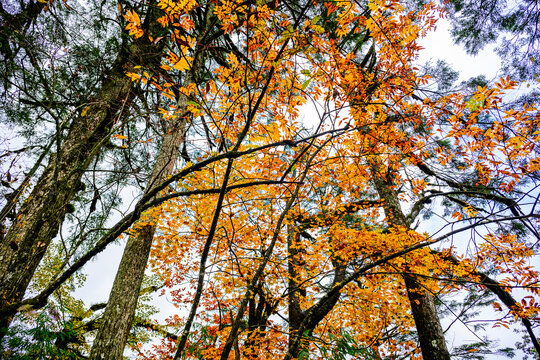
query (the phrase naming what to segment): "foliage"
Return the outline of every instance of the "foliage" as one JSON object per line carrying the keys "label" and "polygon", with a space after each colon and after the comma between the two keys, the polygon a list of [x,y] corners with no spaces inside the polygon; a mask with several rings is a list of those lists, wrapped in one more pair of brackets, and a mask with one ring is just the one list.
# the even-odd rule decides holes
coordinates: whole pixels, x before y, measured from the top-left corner
{"label": "foliage", "polygon": [[452,35],[458,44],[462,44],[469,53],[476,54],[488,44],[496,43],[496,51],[501,58],[504,70],[519,79],[536,79],[538,75],[539,54],[540,46],[536,32],[538,27],[538,18],[534,15],[538,10],[533,2],[525,1],[510,3],[495,1],[474,1],[453,0],[445,4],[452,19]]}
{"label": "foliage", "polygon": [[15,325],[11,328],[7,344],[8,352],[3,355],[7,358],[22,360],[51,358],[60,359],[80,359],[80,347],[68,348],[62,345],[70,342],[78,345],[82,342],[80,338],[81,334],[76,328],[72,322],[68,322],[61,328],[62,323],[57,310],[50,308],[35,316],[19,319],[27,323],[32,322],[33,326],[29,328]]}
{"label": "foliage", "polygon": [[[492,84],[482,78],[473,79],[460,90],[453,85],[457,74],[443,62],[418,70],[419,41],[445,12],[431,2],[411,11],[411,5],[397,0],[335,1],[158,1],[91,4],[93,10],[85,16],[80,5],[52,2],[42,27],[36,24],[34,37],[20,35],[33,46],[16,48],[17,40],[8,40],[10,62],[1,66],[6,120],[18,124],[36,150],[25,155],[29,162],[43,154],[31,176],[40,179],[48,174],[38,166],[43,160],[55,175],[61,172],[62,147],[73,140],[71,130],[80,119],[91,117],[111,71],[119,66],[132,82],[107,128],[92,146],[91,159],[80,173],[80,187],[58,211],[61,225],[56,241],[48,247],[25,300],[5,305],[6,312],[29,308],[8,330],[6,356],[86,356],[104,304],[87,308],[71,293],[84,278],[76,272],[107,245],[124,235],[135,237],[149,227],[155,230],[149,266],[154,275],[143,282],[128,344],[140,359],[159,358],[192,359],[273,358],[350,359],[421,358],[412,308],[420,304],[416,297],[439,299],[439,314],[465,322],[481,308],[494,307],[494,326],[507,327],[514,321],[538,327],[538,270],[531,264],[537,256],[539,234],[537,204],[540,139],[538,109],[533,103],[508,104],[519,84],[506,75]],[[465,29],[478,23],[458,18],[459,38],[472,52],[496,38],[495,29],[467,34]],[[179,310],[161,325],[151,320],[156,309],[143,304],[160,288]],[[186,127],[180,151],[170,154],[172,167],[156,161],[179,121]],[[461,344],[451,351],[459,357],[480,358],[492,352],[485,340],[477,344]],[[4,176],[7,187],[24,186],[7,226],[14,224],[32,185]],[[520,14],[491,21],[510,31],[529,37],[530,30],[519,28]],[[477,18],[482,10],[452,2],[456,14]],[[93,25],[92,31],[74,36],[84,19]],[[120,208],[128,190],[134,194],[134,203]],[[492,303],[484,294],[488,289],[500,299]],[[50,54],[59,41],[62,49],[56,57]],[[120,221],[109,215],[115,209],[122,214]],[[9,100],[9,94],[20,94],[18,100]]]}

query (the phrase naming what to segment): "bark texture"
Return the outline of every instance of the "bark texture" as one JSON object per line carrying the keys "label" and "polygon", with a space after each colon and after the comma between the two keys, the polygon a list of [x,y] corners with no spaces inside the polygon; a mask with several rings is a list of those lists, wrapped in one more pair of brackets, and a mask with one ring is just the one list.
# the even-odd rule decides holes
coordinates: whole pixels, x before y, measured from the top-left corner
{"label": "bark texture", "polygon": [[420,284],[416,281],[415,277],[406,275],[405,274],[404,278],[411,307],[417,331],[423,358],[425,360],[440,360],[451,359],[446,346],[443,330],[440,324],[433,296],[427,294]]}
{"label": "bark texture", "polygon": [[300,265],[300,260],[301,252],[300,248],[299,235],[295,227],[290,225],[288,229],[287,243],[288,251],[288,299],[289,321],[289,337],[293,337],[295,332],[299,329],[306,315],[302,311],[300,305],[299,296],[305,296],[305,289],[300,289],[298,282],[298,271],[296,270]]}
{"label": "bark texture", "polygon": [[[139,293],[140,285],[142,281],[155,230],[155,226],[147,225],[139,229],[137,236],[131,236],[127,244],[121,263],[116,275],[112,291],[95,340],[91,352],[90,359],[104,359],[111,360],[123,358],[123,350],[133,321]],[[142,271],[132,271],[133,269],[137,270],[142,269]],[[132,290],[136,286],[136,293]],[[124,256],[127,254],[131,256]]]}
{"label": "bark texture", "polygon": [[[291,226],[288,231],[287,243],[289,256],[288,267],[289,284],[288,284],[289,318],[289,347],[286,359],[293,358],[297,358],[304,347],[303,342],[303,334],[307,333],[311,334],[317,326],[336,305],[340,298],[340,293],[338,292],[329,297],[325,297],[309,308],[304,311],[301,309],[299,296],[306,296],[305,290],[300,284],[301,280],[298,276],[297,268],[303,266],[302,254],[303,252],[299,229]],[[330,289],[344,280],[346,275],[346,270],[339,258],[331,257],[334,273],[334,277]]]}
{"label": "bark texture", "polygon": [[[103,315],[100,327],[91,351],[90,359],[122,359],[123,352],[133,321],[140,289],[149,256],[156,227],[153,223],[142,227],[134,226],[138,229],[136,236],[129,236],[113,286],[107,306]],[[186,119],[181,116],[165,136],[150,179],[145,192],[152,190],[155,185],[160,183],[171,175],[185,137]],[[183,98],[183,104],[179,104],[178,108],[185,108],[185,103],[187,99]]]}
{"label": "bark texture", "polygon": [[[140,228],[135,236],[129,236],[105,311],[102,318],[102,322],[91,350],[90,359],[122,359],[123,351],[132,325],[136,310],[138,297],[152,245],[157,219],[145,219],[152,224],[135,224],[134,229]],[[177,160],[180,154],[180,149],[185,140],[187,123],[187,103],[189,99],[183,94],[179,94],[177,100],[177,111],[182,115],[173,119],[164,137],[149,180],[145,190],[146,194],[162,183],[172,174]],[[194,60],[191,71],[184,76],[185,86],[193,81],[202,63],[203,56],[199,55]],[[203,42],[205,38],[197,38],[199,45]],[[206,29],[203,36],[207,36]]]}

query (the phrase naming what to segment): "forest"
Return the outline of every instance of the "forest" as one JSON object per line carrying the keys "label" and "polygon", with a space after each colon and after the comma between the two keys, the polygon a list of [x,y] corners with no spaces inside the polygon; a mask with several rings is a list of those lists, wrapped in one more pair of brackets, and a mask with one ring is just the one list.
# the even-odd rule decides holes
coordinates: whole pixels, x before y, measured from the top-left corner
{"label": "forest", "polygon": [[[439,360],[462,359],[540,359],[540,110],[539,1],[413,0],[1,0],[0,9],[0,359],[308,359]],[[421,64],[422,39],[436,29],[438,21],[449,22],[453,41],[472,56],[489,47],[502,66],[494,80],[480,74],[466,81],[443,59]],[[101,302],[92,302],[81,295],[94,264],[115,281]],[[104,256],[112,246],[122,246],[120,265]],[[175,311],[160,314],[164,301]],[[512,340],[512,345],[498,343],[501,336]]]}

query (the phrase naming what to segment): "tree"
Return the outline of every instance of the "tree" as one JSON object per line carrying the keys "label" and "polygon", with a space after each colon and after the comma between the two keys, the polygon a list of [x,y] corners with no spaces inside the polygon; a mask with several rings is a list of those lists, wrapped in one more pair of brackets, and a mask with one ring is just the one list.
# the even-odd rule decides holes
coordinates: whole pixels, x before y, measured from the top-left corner
{"label": "tree", "polygon": [[[139,174],[145,166],[140,159],[140,147],[115,146],[111,134],[119,129],[135,136],[140,135],[136,122],[132,120],[138,106],[148,106],[147,101],[155,101],[150,93],[144,98],[126,73],[143,65],[157,68],[163,55],[163,46],[148,39],[134,39],[120,35],[124,22],[116,6],[103,3],[92,9],[89,20],[102,19],[103,23],[96,21],[90,39],[99,42],[95,46],[85,38],[78,38],[78,27],[87,20],[81,13],[65,4],[49,5],[31,2],[17,14],[11,16],[10,9],[3,9],[2,48],[10,62],[6,62],[2,73],[7,117],[13,121],[21,121],[33,131],[44,131],[51,139],[33,133],[40,153],[35,164],[16,190],[6,196],[7,202],[2,210],[2,222],[9,218],[9,230],[2,240],[3,291],[2,304],[2,328],[6,328],[13,316],[18,310],[44,307],[50,294],[56,290],[87,261],[106,245],[99,243],[109,212],[118,201],[118,194],[106,190],[116,183],[125,183],[128,176],[139,182]],[[36,269],[68,213],[73,213],[75,207],[71,202],[84,209],[75,215],[74,232],[56,256],[64,257],[61,263],[37,289],[40,295],[31,299],[22,308],[20,302]],[[154,20],[155,7],[133,4],[148,12],[146,22],[139,25],[151,33],[159,30]],[[127,159],[121,166],[117,160],[112,166],[103,161],[105,154]],[[42,28],[34,23],[40,12],[36,10],[48,10],[53,16],[44,16]],[[114,176],[103,179],[98,171],[109,172]],[[42,40],[38,34],[49,40],[45,47],[39,47]],[[93,172],[89,177],[85,171],[93,161]],[[9,168],[7,179],[8,187],[17,180],[9,177]],[[39,169],[44,159],[49,162],[45,170]],[[17,96],[19,102],[10,102],[13,94]],[[25,200],[24,194],[30,187],[32,191]],[[32,188],[30,184],[37,175],[37,182]],[[104,206],[101,212],[97,207],[98,201]],[[68,37],[75,39],[68,47]],[[147,149],[143,149],[143,154],[150,155]],[[115,139],[122,139],[123,135],[116,135]],[[36,115],[36,121],[31,121],[32,115]],[[49,144],[39,144],[45,139]],[[147,122],[147,129],[154,124]],[[33,26],[33,33],[27,30]]]}
{"label": "tree", "polygon": [[[115,281],[114,285],[95,340],[92,347],[91,358],[104,359],[121,358],[134,317],[138,298],[156,227],[156,223],[159,219],[152,216],[135,225],[136,231],[129,239]],[[165,133],[151,176],[147,185],[146,192],[150,192],[156,184],[160,184],[174,173],[174,166],[180,153],[181,147],[186,141],[186,131],[189,113],[188,109],[189,95],[178,91],[175,95],[176,103],[175,108],[178,115],[170,118],[170,124]],[[207,40],[213,37],[211,30],[213,20],[212,8],[210,4],[204,11],[204,20],[200,23],[196,40],[197,47],[194,52],[194,58],[189,72],[184,77],[184,89],[203,81],[204,60],[206,56],[203,49],[211,44]],[[157,7],[165,7],[165,15],[174,18],[176,14],[167,9],[163,3],[159,3]],[[183,11],[187,13],[193,4],[184,6]]]}
{"label": "tree", "polygon": [[[524,265],[521,258],[535,255],[534,247],[515,234],[538,235],[535,212],[521,210],[532,197],[525,190],[538,169],[535,107],[529,106],[502,111],[503,94],[516,85],[507,79],[469,94],[458,92],[426,96],[429,78],[420,76],[414,66],[418,38],[439,16],[433,4],[412,12],[397,1],[384,3],[243,2],[175,3],[161,1],[154,4],[122,4],[120,22],[134,37],[124,37],[111,70],[107,70],[96,93],[101,99],[117,88],[109,104],[85,100],[73,105],[63,102],[61,110],[77,109],[77,116],[65,120],[71,130],[65,133],[62,117],[55,118],[54,139],[42,151],[49,164],[43,171],[24,204],[21,189],[1,214],[16,213],[6,237],[1,259],[15,253],[7,276],[19,276],[16,267],[30,264],[0,310],[6,325],[17,311],[42,308],[83,265],[124,232],[130,236],[102,321],[72,312],[68,321],[81,323],[82,332],[98,330],[91,354],[93,358],[121,358],[131,325],[140,324],[167,336],[155,356],[210,358],[281,356],[286,358],[363,356],[369,358],[418,355],[413,329],[418,330],[423,358],[448,358],[434,300],[440,295],[476,283],[496,290],[512,313],[529,325],[539,309],[534,300],[519,303],[504,296],[504,287],[520,286],[537,293],[535,270]],[[90,217],[105,194],[98,189],[97,166],[105,170],[121,168],[122,181],[138,185],[141,191],[129,213],[113,225],[74,227],[74,252],[66,248],[51,256],[64,257],[52,274],[36,267],[72,207],[80,181],[92,177],[91,190],[82,190],[90,207],[78,215]],[[187,282],[185,291],[172,290],[177,305],[187,304],[187,318],[172,317],[168,329],[134,317],[149,251],[153,249],[151,264],[168,290]],[[438,237],[415,233],[413,223],[438,199],[445,199],[443,218],[460,227]],[[21,70],[5,72],[8,84],[25,90],[24,66],[31,65],[48,103],[34,101],[35,108],[51,110],[58,93],[48,91],[40,63],[21,61]],[[476,244],[480,250],[461,259],[444,241],[469,229],[486,238]],[[300,121],[301,107],[310,101],[319,117],[309,126]],[[36,295],[22,299],[31,277],[39,278]],[[82,143],[89,118],[100,123],[87,142]],[[511,276],[498,282],[482,276],[490,270]],[[15,233],[27,225],[32,232],[20,243]],[[120,165],[110,166],[103,159],[114,151]],[[148,176],[137,176],[135,163],[144,164]],[[72,337],[57,347],[65,350],[79,341]],[[26,58],[8,43],[11,59]],[[71,327],[67,321],[56,335]]]}
{"label": "tree", "polygon": [[518,2],[512,5],[497,1],[481,2],[471,1],[450,1],[445,6],[449,13],[452,20],[452,35],[457,43],[463,45],[468,52],[475,54],[489,44],[493,43],[497,44],[496,51],[501,58],[505,72],[512,75],[516,80],[535,79],[538,73],[538,58],[540,47],[537,36],[538,22],[536,3],[530,2]]}
{"label": "tree", "polygon": [[[1,308],[12,306],[21,300],[38,265],[68,212],[72,211],[71,201],[81,188],[81,179],[85,170],[97,155],[99,148],[109,139],[111,128],[125,115],[122,111],[133,99],[132,84],[124,75],[125,67],[136,66],[137,62],[133,54],[149,54],[147,61],[156,61],[150,49],[154,45],[146,43],[133,43],[129,49],[125,44],[120,49],[114,62],[102,73],[103,79],[102,85],[95,89],[94,98],[69,99],[67,104],[63,97],[64,86],[50,83],[49,73],[54,76],[57,68],[47,72],[42,70],[47,61],[55,60],[47,50],[42,52],[35,43],[30,43],[28,37],[23,37],[15,47],[25,48],[25,56],[20,54],[23,74],[27,66],[32,66],[37,83],[24,83],[28,78],[24,75],[20,78],[5,77],[4,82],[8,84],[7,93],[21,89],[24,95],[28,95],[30,104],[39,110],[49,111],[54,125],[54,139],[49,146],[45,147],[36,167],[40,166],[41,161],[48,158],[48,164],[40,174],[27,198],[22,202],[21,196],[26,189],[37,169],[35,168],[8,200],[2,213],[5,217],[10,211],[14,213],[9,229],[2,240],[1,261],[2,276],[1,283],[2,293]],[[6,328],[9,324],[13,311],[2,314],[1,328]],[[35,99],[26,86],[37,85],[42,92]],[[74,76],[73,69],[66,67],[61,70],[69,72],[60,76]],[[9,44],[3,44],[4,52],[14,55],[15,51],[8,50]],[[76,91],[76,87],[67,83],[68,91]],[[77,115],[67,114],[70,107],[75,110]],[[53,144],[57,153],[49,152]],[[54,111],[58,105],[59,112]],[[10,31],[7,27],[2,30]]]}
{"label": "tree", "polygon": [[[356,125],[356,129],[361,130],[361,135],[341,146],[333,145],[332,152],[328,151],[318,159],[319,165],[330,161],[326,159],[338,158],[340,162],[352,165],[344,159],[353,158],[362,158],[362,153],[368,159],[379,156],[388,158],[392,156],[396,158],[395,162],[385,159],[385,168],[388,167],[388,176],[395,177],[395,181],[384,180],[384,184],[378,186],[377,192],[385,194],[384,201],[393,205],[386,208],[391,210],[387,215],[387,220],[390,224],[399,227],[393,232],[395,237],[389,236],[385,242],[379,237],[375,237],[379,243],[375,242],[366,252],[368,257],[375,257],[372,263],[355,271],[349,276],[344,276],[341,272],[338,259],[332,255],[332,250],[320,248],[313,245],[296,245],[300,236],[294,233],[302,231],[289,228],[287,235],[282,235],[282,240],[286,237],[289,250],[285,252],[288,265],[276,266],[270,270],[260,272],[268,263],[283,264],[278,254],[271,262],[269,249],[272,250],[276,244],[281,228],[270,229],[264,228],[262,224],[275,223],[280,224],[281,214],[279,218],[273,221],[267,219],[261,220],[259,214],[268,204],[261,203],[255,212],[252,204],[243,213],[248,219],[238,219],[243,215],[235,215],[240,210],[233,204],[230,216],[231,227],[223,230],[228,243],[229,249],[216,247],[213,253],[217,270],[215,278],[222,285],[210,284],[207,296],[211,299],[206,314],[211,324],[211,317],[212,311],[217,312],[214,325],[203,325],[200,331],[194,335],[194,341],[200,336],[199,342],[200,346],[194,345],[192,355],[197,356],[209,357],[215,355],[226,358],[229,351],[235,346],[235,353],[242,352],[240,343],[251,344],[257,326],[259,331],[268,332],[257,337],[271,336],[271,331],[266,330],[269,325],[267,316],[261,316],[268,309],[274,309],[288,300],[289,316],[289,328],[296,332],[296,341],[292,332],[289,341],[289,356],[296,357],[303,351],[308,351],[309,345],[300,345],[304,341],[308,343],[314,329],[322,319],[318,319],[318,314],[323,314],[323,318],[334,305],[330,299],[339,299],[339,291],[352,281],[364,274],[373,267],[388,263],[391,259],[396,258],[425,246],[442,241],[446,236],[438,239],[425,241],[415,235],[406,229],[433,195],[427,195],[427,199],[420,197],[414,206],[409,221],[405,218],[397,202],[398,197],[393,193],[400,185],[410,187],[411,191],[409,196],[416,197],[426,191],[428,185],[427,178],[417,173],[412,179],[403,179],[400,172],[408,170],[401,165],[404,160],[408,166],[416,167],[427,176],[435,176],[436,181],[441,181],[441,186],[448,186],[458,189],[452,194],[445,194],[457,204],[463,207],[467,208],[469,204],[458,197],[465,196],[469,199],[477,197],[478,201],[492,200],[503,206],[509,211],[515,210],[514,201],[510,198],[492,192],[501,191],[492,186],[487,186],[490,175],[497,174],[497,187],[503,186],[504,191],[513,190],[517,179],[528,175],[528,171],[517,173],[498,167],[499,163],[495,163],[486,154],[491,152],[494,146],[502,147],[507,155],[505,166],[513,167],[512,163],[517,160],[517,152],[521,153],[519,162],[529,163],[535,167],[536,160],[515,147],[509,152],[507,147],[512,141],[501,144],[492,137],[492,132],[487,136],[480,136],[480,129],[485,131],[486,127],[501,134],[514,126],[521,127],[519,118],[527,116],[526,122],[533,120],[526,110],[515,118],[518,121],[505,123],[504,129],[495,121],[484,122],[480,127],[476,125],[476,118],[483,114],[481,110],[487,111],[498,102],[502,89],[513,87],[511,83],[503,81],[493,89],[479,89],[478,93],[471,99],[465,99],[461,96],[451,95],[437,99],[423,99],[412,96],[413,102],[400,102],[396,99],[410,98],[417,89],[418,80],[408,68],[395,69],[385,71],[379,68],[383,75],[377,79],[384,84],[377,84],[380,91],[377,95],[386,100],[378,102],[372,101],[376,104],[386,104],[379,110],[374,106],[366,112],[366,107],[358,106],[355,115],[361,120],[365,121],[364,125]],[[324,211],[330,201],[339,209],[341,203],[359,196],[359,190],[354,190],[354,186],[365,191],[371,187],[370,182],[381,182],[378,177],[368,172],[370,161],[366,161],[362,166],[361,162],[355,166],[340,165],[339,170],[329,170],[326,174],[318,167],[305,171],[312,171],[317,174],[317,178],[321,178],[324,185],[312,186],[312,189],[330,188],[329,194],[321,198],[320,203]],[[446,271],[439,263],[437,267],[426,267],[420,271],[421,263],[429,254],[424,251],[418,253],[413,262],[418,268],[403,267],[403,259],[397,271],[398,274],[404,274],[409,280],[409,288],[417,287],[416,291],[427,292],[422,288],[427,288],[429,298],[429,292],[438,293],[438,283],[427,283],[410,280],[411,275],[418,275],[429,278]],[[453,181],[451,177],[442,177],[438,175],[425,164],[428,159],[435,162],[439,167],[447,165],[450,160],[454,161],[453,165],[463,161],[463,169],[466,169],[466,161],[472,164],[471,155],[477,160],[476,172],[471,173],[469,179],[465,178],[459,182]],[[370,85],[354,86],[344,81],[339,89],[347,90],[359,88],[363,89],[364,93],[351,92],[343,94],[335,90],[328,94],[327,101],[333,97],[334,100],[347,99],[354,104],[370,105],[371,94],[363,98],[366,94],[365,89],[369,89]],[[304,307],[306,311],[299,309],[299,300],[311,285],[320,289],[325,282],[319,278],[327,272],[328,268],[319,268],[317,264],[324,264],[328,267],[331,262],[334,268],[334,282],[330,281],[331,286],[325,285],[330,291],[321,293],[320,298],[313,295]],[[189,260],[179,261],[172,264],[170,260],[166,259],[158,270],[164,274],[167,283],[176,277],[177,283],[183,283],[186,279],[186,270],[195,265],[186,264]],[[197,215],[192,216],[193,222],[191,232],[194,236],[184,235],[177,241],[181,244],[190,243],[196,239],[201,230],[207,228],[208,218],[199,210],[194,209]],[[338,67],[332,63],[324,70],[338,78],[349,74],[350,79],[366,78],[362,68],[358,69],[358,63],[355,63],[356,71],[349,69],[342,62]],[[246,229],[245,237],[253,237],[253,223],[257,224],[257,231],[264,240],[263,234],[275,233],[271,242],[266,244],[260,239],[254,244],[249,241],[246,245],[238,229]],[[535,215],[531,214],[514,215],[490,220],[484,220],[469,226],[465,226],[463,230],[475,228],[485,223],[491,223],[498,222],[503,225],[505,219],[511,221],[525,219]],[[278,280],[267,280],[275,277],[281,272],[282,278],[289,279],[286,294],[273,299],[270,294],[281,294],[273,287]],[[445,139],[439,139],[436,135],[438,130],[448,130],[442,132],[443,136],[455,139],[458,144],[462,141],[473,148],[473,152],[468,152],[459,147],[450,149]],[[531,132],[525,132],[517,137],[521,139],[530,138],[524,143],[520,142],[519,146],[525,145],[530,152],[535,147]],[[177,257],[186,260],[185,249],[175,250],[175,245],[168,245],[162,250],[166,255],[168,259],[173,251],[179,251]],[[410,246],[392,251],[388,254],[381,250],[381,244],[388,246],[398,239],[397,244]],[[360,206],[377,203],[379,207],[382,201],[369,199],[358,200],[358,207],[353,205],[353,209],[358,210]],[[382,54],[396,52],[394,47],[398,40],[394,44],[391,40],[383,39],[381,43],[388,41],[389,47],[378,52]],[[393,64],[406,62],[403,58],[389,59],[383,58],[378,64]],[[312,262],[314,270],[310,272],[304,268],[310,269],[305,260],[307,256],[298,255],[306,253],[315,258]],[[246,203],[250,197],[246,194],[232,200],[231,204]],[[181,228],[179,224],[168,218],[166,229]],[[350,168],[364,168],[363,178],[353,173]],[[432,309],[427,318],[434,320],[432,300],[427,300],[427,307]],[[222,291],[215,290],[229,285],[229,295],[225,296]],[[245,338],[241,337],[242,328],[251,323],[252,328],[246,328]],[[413,303],[419,300],[412,290],[409,295]],[[231,315],[227,316],[231,307],[238,309],[236,316]],[[312,240],[320,246],[333,242],[319,240]],[[279,341],[274,339],[274,345],[278,350],[284,346]],[[330,187],[325,181],[336,178],[334,187]],[[177,302],[189,301],[190,297],[179,296]],[[328,254],[329,259],[321,260],[316,254]],[[243,316],[248,302],[250,309],[247,319]],[[285,332],[276,325],[273,335]],[[239,284],[246,288],[245,292],[236,293]],[[332,82],[320,75],[321,79],[328,80],[324,85],[328,88]],[[443,196],[440,192],[429,188],[429,192]],[[393,269],[387,270],[395,274],[395,264],[389,263]],[[350,248],[358,247],[358,241],[353,241]],[[326,48],[326,53],[332,53],[334,61],[337,56]],[[308,271],[305,276],[298,275],[300,271]],[[348,190],[343,184],[351,184],[352,189]],[[170,232],[170,237],[175,237],[173,230],[165,230]],[[187,206],[183,203],[178,206],[184,210]],[[380,31],[386,37],[390,37],[388,32]],[[363,151],[359,152],[357,144],[361,144]],[[360,61],[365,64],[369,63],[369,57],[365,56],[366,62]],[[316,239],[311,235],[307,234],[306,239]],[[254,348],[242,350],[247,354]],[[236,281],[229,280],[231,276],[240,280]],[[175,268],[180,268],[181,275],[176,272]],[[407,140],[412,137],[417,144]],[[440,159],[435,159],[435,154],[440,154]],[[529,279],[534,272],[524,276]],[[401,74],[401,78],[396,78],[395,73]],[[396,92],[384,92],[389,88]],[[256,197],[248,203],[256,203]],[[400,96],[401,92],[395,90],[401,90],[406,96]],[[196,291],[199,295],[201,290],[198,286]],[[306,200],[314,195],[305,195]],[[494,116],[498,116],[497,111],[493,111]],[[345,149],[355,149],[354,153]],[[205,345],[204,350],[200,350],[203,343]],[[440,258],[432,261],[442,262]],[[414,101],[423,100],[423,104]],[[434,359],[441,355],[432,355]],[[411,80],[408,84],[403,79]],[[231,234],[235,234],[234,238],[230,239]],[[454,216],[461,217],[459,212]],[[532,234],[536,231],[533,225]],[[388,81],[386,89],[384,81]],[[481,117],[485,121],[489,117]],[[471,134],[477,134],[470,139]],[[395,114],[390,117],[389,112]],[[504,183],[504,176],[508,182]],[[236,250],[230,248],[238,246]],[[247,170],[253,167],[248,165]],[[333,80],[332,75],[327,76]],[[491,166],[496,169],[491,171]],[[246,174],[246,169],[241,173]],[[274,198],[280,199],[281,195]],[[198,208],[201,203],[196,203]],[[302,280],[296,279],[297,275]],[[527,283],[527,288],[532,285]],[[535,292],[534,285],[531,289]],[[313,289],[312,294],[317,294]],[[230,325],[232,330],[227,330]],[[372,215],[372,219],[378,218]],[[334,71],[339,72],[336,76]],[[301,332],[306,329],[306,333]],[[323,310],[325,306],[329,307]]]}

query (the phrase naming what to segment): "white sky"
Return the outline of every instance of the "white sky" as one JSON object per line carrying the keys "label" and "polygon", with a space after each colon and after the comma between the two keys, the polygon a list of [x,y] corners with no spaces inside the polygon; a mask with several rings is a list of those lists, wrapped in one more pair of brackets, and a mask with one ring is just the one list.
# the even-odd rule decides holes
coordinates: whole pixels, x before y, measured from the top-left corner
{"label": "white sky", "polygon": [[425,49],[421,52],[419,62],[422,63],[431,60],[435,62],[439,59],[444,60],[451,65],[453,69],[459,71],[460,75],[460,80],[466,80],[474,76],[485,75],[488,80],[499,76],[498,71],[501,66],[501,62],[498,56],[493,53],[494,45],[489,45],[476,56],[473,57],[469,55],[459,46],[454,44],[450,35],[450,24],[448,20],[444,19],[440,19],[437,23],[437,30],[428,34],[420,43]]}

